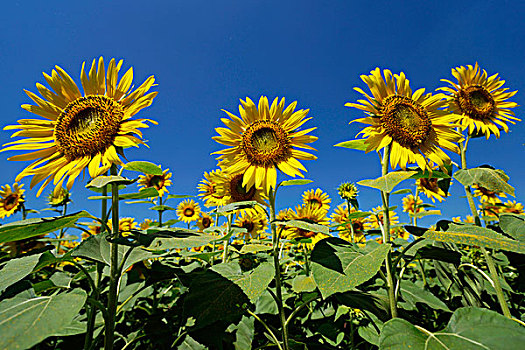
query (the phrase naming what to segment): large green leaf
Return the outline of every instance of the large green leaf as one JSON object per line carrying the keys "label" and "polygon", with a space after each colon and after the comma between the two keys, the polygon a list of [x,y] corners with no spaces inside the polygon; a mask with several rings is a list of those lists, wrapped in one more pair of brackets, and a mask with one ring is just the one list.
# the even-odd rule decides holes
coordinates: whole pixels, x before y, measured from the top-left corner
{"label": "large green leaf", "polygon": [[162,169],[158,166],[152,163],[145,161],[134,161],[127,163],[122,167],[127,170],[141,172],[148,175],[162,175],[163,173]]}
{"label": "large green leaf", "polygon": [[[133,193],[119,194],[119,200],[128,199],[126,200],[133,199],[144,199],[149,198],[158,197],[159,195],[158,191],[153,187],[149,187],[151,188],[144,188],[139,191],[140,192]],[[109,199],[109,200],[113,197],[109,196],[91,196],[87,199],[94,200]]]}
{"label": "large green leaf", "polygon": [[357,182],[360,185],[370,187],[389,193],[401,182],[417,173],[418,172],[412,171],[398,171],[392,172],[384,176],[380,177],[376,179],[368,179]]}
{"label": "large green leaf", "polygon": [[95,218],[86,211],[81,211],[61,217],[39,218],[29,219],[10,223],[0,226],[0,243],[15,241],[42,235],[68,227],[72,226],[79,218]]}
{"label": "large green leaf", "polygon": [[25,349],[39,343],[48,337],[57,334],[62,334],[65,327],[69,326],[84,304],[87,297],[86,292],[80,289],[76,289],[68,293],[64,293],[56,295],[33,298],[17,297],[0,302],[0,349]]}
{"label": "large green leaf", "polygon": [[34,268],[38,263],[42,253],[36,254],[27,256],[20,258],[9,260],[5,265],[0,271],[0,293],[4,291],[8,287],[17,282],[21,280],[32,272]]}
{"label": "large green leaf", "polygon": [[274,277],[274,269],[272,264],[268,263],[262,263],[254,269],[244,273],[241,272],[238,262],[233,262],[229,263],[225,263],[216,265],[211,269],[238,285],[248,297],[253,304],[267,287]]}
{"label": "large green leaf", "polygon": [[149,249],[155,249],[159,250],[168,249],[182,249],[203,246],[224,238],[213,235],[200,233],[196,231],[179,228],[171,228],[163,227],[161,228],[149,228],[147,231],[148,235],[140,237],[140,241],[142,239]]}
{"label": "large green leaf", "polygon": [[256,201],[244,201],[240,202],[236,202],[232,203],[219,207],[211,212],[215,213],[219,213],[224,214],[232,212],[241,209],[246,209],[253,208],[258,205],[260,206],[260,204]]}
{"label": "large green leaf", "polygon": [[365,144],[366,139],[354,139],[356,140],[351,140],[342,142],[334,145],[334,147],[340,147],[365,151],[366,151],[367,147],[366,142]]}
{"label": "large green leaf", "polygon": [[471,246],[482,246],[487,248],[504,250],[518,253],[525,254],[525,242],[509,239],[500,234],[495,231],[485,228],[472,225],[459,225],[450,223],[447,231],[443,232],[441,231],[427,230],[423,237],[432,239],[438,241],[452,243],[463,244]]}
{"label": "large green leaf", "polygon": [[458,170],[454,175],[455,179],[465,186],[469,186],[476,184],[481,186],[489,190],[497,192],[503,192],[515,196],[515,190],[512,186],[508,184],[508,176],[501,170],[482,167],[470,169]]}
{"label": "large green leaf", "polygon": [[314,281],[312,276],[298,275],[292,281],[292,288],[294,292],[298,293],[307,292],[311,292],[315,290],[316,286],[315,281]]}
{"label": "large green leaf", "polygon": [[236,350],[252,350],[252,342],[254,337],[255,331],[254,327],[255,320],[253,317],[249,317],[243,316],[239,323],[236,327],[236,334],[235,332],[236,339],[233,344]]}
{"label": "large green leaf", "polygon": [[446,328],[439,332],[433,333],[423,328],[414,326],[405,320],[397,318],[386,322],[382,330],[380,340],[380,349],[403,350],[407,349],[444,350],[454,349],[469,350],[487,349],[496,350],[521,349],[525,341],[525,327],[491,310],[472,307],[466,307],[455,310]]}
{"label": "large green leaf", "polygon": [[414,308],[416,303],[423,303],[429,306],[434,309],[438,309],[446,311],[451,312],[451,311],[446,304],[429,291],[425,290],[423,287],[419,286],[408,280],[402,280],[401,283],[401,295],[404,301],[408,303],[408,304]]}
{"label": "large green leaf", "polygon": [[279,183],[279,186],[287,186],[302,185],[311,183],[314,181],[307,179],[293,179],[291,180],[286,180]]}
{"label": "large green leaf", "polygon": [[525,215],[509,214],[500,214],[499,219],[499,223],[500,227],[503,231],[510,236],[520,241],[525,242]]}
{"label": "large green leaf", "polygon": [[274,223],[279,226],[286,226],[293,227],[301,229],[312,232],[321,233],[328,235],[330,234],[329,229],[329,227],[324,225],[316,224],[301,220],[289,220],[285,221],[275,221]]}
{"label": "large green leaf", "polygon": [[126,185],[131,184],[137,181],[137,179],[129,179],[121,176],[117,176],[114,175],[110,176],[99,176],[95,178],[85,186],[88,188],[95,188],[100,189],[110,184],[117,183],[115,184],[122,185]]}
{"label": "large green leaf", "polygon": [[323,297],[326,298],[335,293],[348,291],[367,281],[377,273],[384,261],[391,246],[387,244],[380,245],[369,253],[365,254],[344,240],[337,238],[328,238],[317,243],[314,248],[311,255],[313,277]]}

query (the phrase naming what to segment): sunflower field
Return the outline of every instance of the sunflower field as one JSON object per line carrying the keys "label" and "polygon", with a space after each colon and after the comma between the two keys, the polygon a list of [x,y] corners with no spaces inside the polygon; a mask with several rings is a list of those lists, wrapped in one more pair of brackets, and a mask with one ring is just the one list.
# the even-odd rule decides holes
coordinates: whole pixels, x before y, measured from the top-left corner
{"label": "sunflower field", "polygon": [[[513,114],[515,94],[497,74],[490,75],[477,64],[457,67],[435,92],[412,88],[404,73],[377,68],[361,78],[363,85],[354,88],[362,97],[345,105],[361,116],[349,122],[364,124],[356,138],[335,144],[351,152],[365,152],[378,157],[381,173],[372,179],[342,179],[338,191],[342,203],[331,208],[332,198],[307,177],[307,165],[315,159],[315,120],[295,102],[287,104],[284,98],[241,99],[238,111],[225,111],[215,126],[217,168],[205,170],[193,195],[170,193],[174,179],[166,164],[130,159],[133,147],[147,146],[142,134],[159,121],[139,117],[158,95],[153,75],[135,86],[133,68],[121,73],[123,62],[101,58],[82,64],[79,81],[57,66],[36,85],[38,92],[25,91],[31,101],[21,107],[34,116],[3,127],[15,140],[3,145],[0,152],[9,152],[8,160],[25,164],[15,180],[0,187],[0,218],[7,221],[0,226],[0,349],[401,349],[520,349],[525,342],[525,213],[503,169],[466,163],[470,139],[498,138],[520,119]],[[451,185],[462,188],[471,216],[442,220],[439,204],[447,199]],[[93,194],[88,198],[99,203],[99,212],[68,212],[72,187],[85,185]],[[21,180],[29,178],[39,197],[47,189],[48,209],[33,211]],[[293,185],[305,188],[295,207],[282,209],[278,202]],[[143,206],[151,216],[142,222],[120,215],[123,205]],[[363,209],[359,204],[359,188],[376,189],[377,206]],[[432,215],[435,223],[427,228],[417,222]]]}

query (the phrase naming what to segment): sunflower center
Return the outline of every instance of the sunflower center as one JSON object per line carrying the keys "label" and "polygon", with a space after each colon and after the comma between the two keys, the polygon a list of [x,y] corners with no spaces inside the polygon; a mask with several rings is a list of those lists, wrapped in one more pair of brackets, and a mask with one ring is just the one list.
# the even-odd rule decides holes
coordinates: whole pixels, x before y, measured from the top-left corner
{"label": "sunflower center", "polygon": [[387,97],[382,108],[382,114],[380,121],[382,125],[390,136],[403,147],[410,148],[417,147],[427,139],[432,129],[432,124],[424,107],[406,96],[400,96],[396,95]]}
{"label": "sunflower center", "polygon": [[244,221],[243,223],[242,221],[241,227],[246,229],[248,233],[252,232],[254,229],[254,223],[250,221]]}
{"label": "sunflower center", "polygon": [[322,202],[322,201],[317,198],[312,198],[308,200],[308,204],[314,207],[318,208],[322,208],[323,203]]}
{"label": "sunflower center", "polygon": [[203,227],[205,228],[209,228],[211,226],[211,222],[212,223],[210,218],[204,217],[201,222]]}
{"label": "sunflower center", "polygon": [[244,174],[239,174],[235,176],[230,180],[230,195],[233,201],[235,202],[248,201],[252,200],[255,196],[256,190],[253,185],[248,191],[242,184]]}
{"label": "sunflower center", "polygon": [[113,142],[120,128],[120,122],[122,121],[124,113],[122,107],[114,100],[105,96],[97,95],[91,95],[78,98],[67,105],[57,119],[54,132],[57,148],[69,160],[80,158],[86,156],[94,156],[95,154],[104,152]]}
{"label": "sunflower center", "polygon": [[302,229],[297,229],[297,233],[302,237],[307,238],[311,238],[315,236],[315,232],[309,231]]}
{"label": "sunflower center", "polygon": [[161,189],[163,187],[164,183],[164,176],[160,175],[153,175],[151,178],[150,182],[148,187],[153,187],[157,189]]}
{"label": "sunflower center", "polygon": [[291,146],[285,130],[275,122],[267,120],[258,120],[248,126],[242,136],[241,147],[245,154],[249,163],[253,165],[267,167],[272,166],[291,157]]}
{"label": "sunflower center", "polygon": [[184,208],[183,215],[186,217],[191,217],[193,216],[195,212],[194,209],[190,208],[186,208],[185,210]]}
{"label": "sunflower center", "polygon": [[12,210],[12,209],[16,207],[19,201],[19,197],[18,194],[14,193],[8,195],[4,200],[3,206],[6,211]]}
{"label": "sunflower center", "polygon": [[438,192],[439,190],[438,180],[435,178],[427,179],[429,178],[422,178],[421,177],[420,182],[421,187],[423,187],[434,192]]}
{"label": "sunflower center", "polygon": [[494,114],[495,108],[495,102],[490,92],[483,87],[478,85],[474,85],[458,90],[456,98],[457,102],[462,112],[472,118],[479,120],[489,119]]}

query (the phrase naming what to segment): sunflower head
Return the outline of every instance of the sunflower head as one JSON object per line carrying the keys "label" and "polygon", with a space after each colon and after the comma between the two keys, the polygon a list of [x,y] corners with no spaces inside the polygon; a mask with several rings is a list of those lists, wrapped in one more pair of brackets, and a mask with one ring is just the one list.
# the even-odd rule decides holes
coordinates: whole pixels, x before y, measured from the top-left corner
{"label": "sunflower head", "polygon": [[267,221],[266,216],[258,211],[252,209],[244,211],[238,216],[235,222],[235,225],[242,228],[246,228],[247,232],[241,234],[243,239],[247,241],[250,239],[259,237],[263,233],[267,226]]}
{"label": "sunflower head", "polygon": [[192,200],[185,200],[180,203],[177,207],[176,213],[180,220],[187,223],[190,223],[199,219],[199,215],[201,211],[199,204]]}
{"label": "sunflower head", "polygon": [[330,207],[331,200],[326,192],[324,192],[319,188],[315,190],[308,190],[303,193],[302,198],[304,205],[308,205],[328,211]]}
{"label": "sunflower head", "polygon": [[106,70],[102,56],[98,61],[94,59],[87,75],[84,62],[81,71],[82,92],[70,76],[59,66],[49,74],[43,73],[49,88],[39,83],[35,86],[42,97],[28,91],[25,91],[35,104],[23,104],[22,108],[45,119],[20,119],[17,125],[6,126],[4,130],[17,130],[11,137],[19,136],[23,138],[6,144],[1,151],[20,150],[30,152],[8,158],[15,161],[34,161],[17,175],[17,181],[27,176],[33,176],[30,186],[32,188],[37,184],[43,182],[37,193],[37,197],[51,181],[55,186],[55,193],[59,192],[65,182],[69,191],[79,174],[87,169],[92,178],[104,173],[114,164],[122,165],[118,154],[123,154],[123,149],[143,144],[140,128],[148,128],[147,122],[157,123],[148,119],[131,119],[135,114],[151,104],[157,92],[147,93],[154,84],[155,79],[152,75],[141,85],[134,90],[132,85],[133,69],[129,69],[119,81],[118,77],[123,61],[111,60]]}
{"label": "sunflower head", "polygon": [[350,182],[346,182],[341,184],[338,188],[338,193],[342,200],[354,200],[356,199],[358,194],[358,190],[355,184]]}
{"label": "sunflower head", "polygon": [[219,158],[228,173],[243,175],[242,185],[248,188],[254,187],[263,189],[266,194],[271,187],[275,189],[277,178],[277,169],[290,176],[303,176],[301,171],[307,171],[298,160],[312,160],[317,158],[313,155],[299,149],[315,150],[307,144],[313,142],[318,138],[307,134],[316,128],[298,130],[309,118],[305,118],[309,110],[301,110],[295,111],[296,101],[285,108],[285,100],[276,98],[270,106],[266,97],[262,96],[257,107],[251,99],[242,100],[239,109],[240,117],[224,110],[231,119],[222,118],[222,120],[226,127],[215,128],[219,135],[212,138],[216,141],[230,147],[214,153],[220,154]]}
{"label": "sunflower head", "polygon": [[23,184],[14,183],[12,187],[8,184],[1,187],[0,194],[0,218],[4,218],[10,216],[18,211],[22,210],[25,201],[24,197],[24,193]]}
{"label": "sunflower head", "polygon": [[441,203],[444,199],[449,195],[442,190],[439,186],[438,179],[434,178],[420,178],[416,180],[416,185],[420,191],[424,193],[428,198],[435,202],[435,198]]}
{"label": "sunflower head", "polygon": [[[370,216],[366,219],[365,226],[366,229],[378,229],[384,225],[384,215],[382,206],[378,206],[371,211],[375,214]],[[392,230],[395,229],[391,226],[399,223],[399,218],[395,212],[389,209],[389,219]]]}
{"label": "sunflower head", "polygon": [[217,193],[217,182],[220,181],[220,176],[221,170],[213,170],[213,171],[204,173],[204,178],[200,182],[197,187],[199,192],[198,196],[202,198],[206,207],[221,206],[227,204],[228,198],[223,195]]}
{"label": "sunflower head", "polygon": [[502,192],[498,192],[492,191],[484,187],[477,184],[473,184],[472,187],[474,191],[473,195],[476,197],[480,197],[480,202],[490,204],[495,204],[500,203],[502,202],[500,198],[498,197],[505,197],[506,199],[506,194]]}
{"label": "sunflower head", "polygon": [[199,215],[199,217],[197,221],[197,225],[200,231],[204,231],[203,230],[212,226],[213,226],[214,222],[213,218],[211,216],[204,212],[200,212]]}
{"label": "sunflower head", "polygon": [[172,185],[172,181],[169,179],[172,177],[172,173],[166,168],[161,175],[152,175],[148,174],[146,175],[139,175],[138,183],[140,187],[144,188],[149,188],[154,187],[158,192],[161,198],[165,193],[169,193],[167,187]]}
{"label": "sunflower head", "polygon": [[215,181],[215,190],[216,196],[220,197],[225,204],[247,201],[256,201],[262,205],[266,205],[265,201],[268,197],[262,190],[262,188],[243,184],[243,174],[231,174],[223,171],[221,172],[217,172],[214,177]]}
{"label": "sunflower head", "polygon": [[70,194],[68,190],[65,188],[61,187],[57,190],[55,190],[51,192],[48,196],[47,200],[48,204],[52,207],[57,207],[62,206],[72,201],[70,199]]}
{"label": "sunflower head", "polygon": [[119,219],[119,229],[120,233],[122,236],[126,236],[130,235],[131,231],[137,228],[137,223],[136,223],[134,218],[130,217],[124,217]]}
{"label": "sunflower head", "polygon": [[419,206],[424,203],[423,202],[418,196],[417,201],[416,202],[416,198],[411,194],[402,199],[403,207],[403,211],[410,214],[418,213],[423,212],[424,208]]}
{"label": "sunflower head", "polygon": [[[357,218],[350,220],[349,215],[348,206],[345,204],[341,204],[335,208],[334,212],[331,216],[331,220],[332,220],[334,224],[338,225],[337,229],[338,231],[339,237],[350,242],[352,238],[352,228],[354,235],[354,240],[357,242],[364,242],[366,239],[364,235],[365,218]],[[351,206],[350,212],[351,214],[359,211],[352,207]]]}
{"label": "sunflower head", "polygon": [[[320,208],[309,205],[296,206],[295,210],[290,210],[287,214],[290,220],[299,220],[322,225],[328,225],[329,223],[327,216],[326,217],[327,212]],[[306,238],[312,241],[304,244],[308,249],[312,249],[316,243],[325,238],[330,237],[322,233],[314,232],[295,227],[290,227],[286,226],[282,234],[285,239],[297,239]],[[300,243],[301,246],[304,243]]]}
{"label": "sunflower head", "polygon": [[500,134],[500,128],[506,132],[509,130],[507,123],[514,123],[521,120],[516,118],[511,108],[518,107],[517,103],[507,100],[515,95],[517,91],[508,92],[508,88],[503,87],[505,81],[500,79],[497,73],[489,77],[486,71],[481,69],[476,62],[475,66],[469,65],[466,67],[462,66],[452,69],[452,75],[456,78],[456,82],[444,79],[441,80],[448,83],[451,86],[438,88],[448,94],[448,107],[451,112],[460,116],[460,122],[463,130],[468,129],[469,134],[474,134],[479,132],[485,135],[487,140],[492,133],[499,139]]}
{"label": "sunflower head", "polygon": [[413,93],[403,72],[398,75],[394,75],[388,70],[375,69],[370,75],[361,75],[362,80],[369,86],[372,97],[359,88],[354,88],[366,98],[353,103],[344,104],[364,111],[370,116],[352,121],[368,124],[358,135],[362,134],[367,145],[366,152],[373,150],[380,150],[391,144],[390,164],[393,170],[398,166],[405,170],[408,163],[415,163],[423,170],[431,168],[429,161],[436,163],[446,172],[445,165],[451,162],[449,156],[444,153],[442,148],[459,154],[459,148],[456,143],[462,139],[461,135],[453,129],[456,118],[442,110],[446,103],[443,94],[424,93],[425,89],[419,89]]}
{"label": "sunflower head", "polygon": [[505,213],[523,214],[524,212],[524,205],[516,201],[512,201],[510,200],[504,203],[504,208],[501,210]]}

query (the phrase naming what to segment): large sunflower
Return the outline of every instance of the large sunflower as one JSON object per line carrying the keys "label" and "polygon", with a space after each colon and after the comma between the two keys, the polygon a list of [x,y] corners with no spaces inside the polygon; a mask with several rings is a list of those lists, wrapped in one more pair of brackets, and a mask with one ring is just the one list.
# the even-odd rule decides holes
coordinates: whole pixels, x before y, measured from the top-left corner
{"label": "large sunflower", "polygon": [[468,129],[469,135],[478,131],[485,134],[487,140],[492,133],[499,139],[500,134],[500,127],[506,132],[508,132],[507,122],[514,124],[514,121],[520,121],[510,109],[519,106],[515,102],[507,101],[518,92],[516,91],[508,91],[508,88],[503,88],[505,81],[500,79],[497,73],[489,77],[485,70],[481,70],[477,63],[473,66],[469,65],[465,67],[462,66],[452,69],[452,75],[457,79],[457,83],[444,79],[442,81],[449,83],[452,87],[444,87],[437,89],[444,91],[449,94],[448,103],[449,107],[453,113],[461,116],[460,121],[463,130]]}
{"label": "large sunflower", "polygon": [[328,194],[324,192],[319,188],[315,190],[312,189],[304,192],[302,196],[303,204],[310,205],[328,211],[330,208],[331,199],[330,199]]}
{"label": "large sunflower", "polygon": [[26,119],[18,120],[19,124],[6,126],[5,130],[18,130],[11,137],[20,136],[25,138],[5,144],[1,151],[16,150],[24,150],[32,152],[7,158],[14,161],[34,161],[17,176],[17,181],[27,176],[33,176],[30,187],[34,187],[37,183],[44,182],[37,193],[37,197],[52,180],[56,190],[60,189],[65,180],[69,191],[79,174],[87,168],[91,177],[95,177],[106,172],[114,164],[122,164],[118,154],[123,154],[123,149],[145,143],[141,140],[142,134],[139,129],[148,127],[146,121],[157,123],[148,119],[130,119],[138,112],[151,104],[157,92],[146,93],[154,84],[155,78],[151,76],[135,90],[132,86],[133,68],[129,69],[117,83],[118,74],[123,62],[111,60],[106,72],[102,56],[98,61],[93,60],[90,71],[86,74],[83,63],[81,71],[82,93],[70,76],[58,65],[51,75],[43,74],[51,89],[37,82],[36,86],[42,98],[31,92],[25,91],[37,105],[23,104],[22,108],[46,119]]}
{"label": "large sunflower", "polygon": [[18,183],[14,183],[12,187],[7,184],[1,187],[0,194],[0,218],[8,217],[20,210],[21,210],[25,201],[24,198],[24,191],[22,183],[19,187]]}
{"label": "large sunflower", "polygon": [[298,160],[313,160],[318,157],[297,148],[315,150],[308,143],[314,142],[318,137],[307,134],[317,128],[298,130],[298,128],[311,118],[305,118],[309,110],[299,110],[294,112],[296,101],[284,109],[285,101],[283,97],[279,102],[276,97],[270,107],[266,96],[262,96],[257,107],[251,99],[242,100],[239,109],[240,117],[224,110],[231,119],[225,118],[221,119],[227,128],[220,127],[216,129],[220,136],[213,137],[214,140],[229,147],[213,154],[220,154],[218,159],[224,161],[223,165],[227,171],[233,174],[243,174],[243,180],[242,185],[248,187],[262,187],[265,193],[268,193],[270,188],[275,188],[277,179],[277,169],[290,176],[303,176],[301,171],[307,171]]}
{"label": "large sunflower", "polygon": [[167,187],[172,185],[172,181],[169,179],[172,177],[172,173],[166,168],[161,175],[153,175],[149,174],[145,175],[139,175],[138,185],[144,189],[154,187],[158,192],[161,198],[165,193],[169,193]]}
{"label": "large sunflower", "polygon": [[404,171],[408,163],[416,163],[422,169],[432,168],[427,160],[438,164],[444,170],[444,165],[450,163],[450,157],[440,148],[459,153],[459,148],[456,143],[462,139],[461,135],[453,129],[456,116],[447,113],[440,108],[445,106],[444,94],[424,94],[425,89],[419,89],[413,93],[403,72],[398,75],[394,75],[388,70],[383,70],[384,80],[380,68],[376,68],[370,75],[362,75],[361,78],[371,90],[372,97],[359,88],[353,88],[365,96],[367,100],[359,100],[355,103],[346,103],[345,106],[352,107],[365,111],[369,116],[351,121],[370,125],[362,130],[358,135],[363,134],[367,146],[366,152],[373,150],[380,150],[391,144],[390,164],[393,170],[399,165]]}
{"label": "large sunflower", "polygon": [[199,192],[198,196],[202,198],[206,207],[219,206],[226,205],[228,198],[223,195],[217,193],[217,188],[218,174],[221,173],[221,170],[214,170],[210,172],[204,172],[204,177],[197,186]]}
{"label": "large sunflower", "polygon": [[243,185],[243,174],[231,174],[223,171],[215,173],[214,180],[216,181],[215,185],[216,195],[221,198],[224,204],[247,201],[256,201],[263,205],[267,205],[265,201],[267,197],[260,187],[258,189],[254,186]]}

